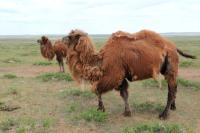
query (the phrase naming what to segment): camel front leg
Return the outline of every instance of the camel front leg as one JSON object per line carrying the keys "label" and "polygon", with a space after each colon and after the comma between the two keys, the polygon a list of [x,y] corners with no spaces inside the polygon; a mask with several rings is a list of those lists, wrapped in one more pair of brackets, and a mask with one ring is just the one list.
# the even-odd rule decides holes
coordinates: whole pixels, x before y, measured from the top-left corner
{"label": "camel front leg", "polygon": [[62,61],[61,63],[62,67],[62,72],[65,72],[63,60]]}
{"label": "camel front leg", "polygon": [[59,72],[62,72],[62,67],[60,63],[61,62],[58,62],[59,66]]}
{"label": "camel front leg", "polygon": [[103,103],[102,99],[101,94],[96,95],[98,96],[98,109],[96,109],[104,112],[105,112],[104,104]]}

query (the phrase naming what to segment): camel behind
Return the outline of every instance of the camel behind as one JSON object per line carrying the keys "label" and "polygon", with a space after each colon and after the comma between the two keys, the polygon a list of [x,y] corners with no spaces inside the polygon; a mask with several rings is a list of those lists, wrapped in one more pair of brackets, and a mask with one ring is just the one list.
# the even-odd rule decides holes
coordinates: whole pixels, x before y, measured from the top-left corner
{"label": "camel behind", "polygon": [[59,65],[60,69],[60,71],[64,72],[64,67],[63,58],[65,58],[67,53],[66,45],[60,40],[55,41],[54,45],[53,46],[51,42],[46,36],[42,36],[41,38],[42,39],[37,41],[40,45],[40,50],[43,57],[49,60],[53,60],[53,59],[56,54],[56,59]]}

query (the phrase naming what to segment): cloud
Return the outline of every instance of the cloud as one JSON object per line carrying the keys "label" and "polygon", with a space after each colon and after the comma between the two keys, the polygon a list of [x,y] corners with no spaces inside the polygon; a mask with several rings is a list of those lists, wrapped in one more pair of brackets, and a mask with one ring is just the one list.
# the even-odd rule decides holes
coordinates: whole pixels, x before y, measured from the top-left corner
{"label": "cloud", "polygon": [[36,0],[0,0],[0,34],[42,34],[46,33],[55,34],[62,34],[67,32],[74,28],[79,28],[84,30],[90,33],[111,33],[117,30],[125,30],[130,32],[134,32],[143,28],[150,29],[160,32],[181,31],[200,31],[200,27],[198,25],[200,22],[200,15],[197,13],[200,12],[200,2],[197,0],[190,1],[190,0],[144,0],[137,1],[129,0],[126,1],[122,0],[86,0],[88,1],[82,0]]}

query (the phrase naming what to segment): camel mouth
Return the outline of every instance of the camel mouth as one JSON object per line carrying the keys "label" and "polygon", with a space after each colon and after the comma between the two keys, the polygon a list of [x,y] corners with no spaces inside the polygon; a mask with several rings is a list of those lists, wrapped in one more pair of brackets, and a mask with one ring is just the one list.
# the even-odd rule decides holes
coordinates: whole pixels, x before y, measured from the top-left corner
{"label": "camel mouth", "polygon": [[38,38],[37,43],[41,44],[41,40],[39,39]]}

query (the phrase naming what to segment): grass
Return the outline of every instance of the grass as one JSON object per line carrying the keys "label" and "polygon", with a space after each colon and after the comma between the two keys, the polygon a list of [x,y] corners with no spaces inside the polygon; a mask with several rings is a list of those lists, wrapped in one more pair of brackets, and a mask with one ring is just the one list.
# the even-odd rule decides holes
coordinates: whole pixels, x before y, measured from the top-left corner
{"label": "grass", "polygon": [[78,106],[79,105],[74,104],[72,105],[71,105],[67,108],[67,112],[71,113],[75,111],[76,111],[76,110]]}
{"label": "grass", "polygon": [[9,87],[8,90],[8,94],[18,95],[16,94],[18,94],[18,90],[14,87]]}
{"label": "grass", "polygon": [[13,79],[18,77],[14,74],[4,74],[3,77],[9,79]]}
{"label": "grass", "polygon": [[13,119],[9,118],[4,121],[0,123],[0,129],[1,131],[5,131],[10,130],[13,126],[17,125],[17,122]]}
{"label": "grass", "polygon": [[[141,81],[143,86],[147,88],[154,88],[152,87],[158,88],[159,86],[159,82],[155,80],[151,79],[149,79]],[[167,87],[167,84],[165,80],[161,80],[162,84],[162,87]]]}
{"label": "grass", "polygon": [[42,122],[42,126],[46,129],[49,129],[53,123],[53,120],[49,118],[46,118],[48,119],[44,119]]}
{"label": "grass", "polygon": [[165,106],[159,103],[152,102],[146,101],[148,102],[140,103],[135,103],[134,101],[133,106],[133,107],[136,112],[159,112],[163,111],[164,107]]}
{"label": "grass", "polygon": [[[184,79],[179,77],[177,80],[177,82],[178,86],[187,88],[196,89],[200,89],[200,83],[198,82],[193,81]],[[159,84],[158,82],[152,79],[148,79],[148,80],[141,81],[144,87],[149,88],[157,88]],[[164,80],[160,81],[162,82],[162,86],[163,88],[167,88],[167,82]]]}
{"label": "grass", "polygon": [[181,61],[179,65],[181,67],[190,67],[194,66],[194,65],[193,61]]}
{"label": "grass", "polygon": [[49,72],[51,73],[44,73],[38,76],[37,77],[37,78],[42,80],[43,81],[47,82],[48,81],[58,81],[62,80],[67,81],[72,81],[72,80],[71,76],[67,73],[63,73],[57,72],[58,73],[53,73]]}
{"label": "grass", "polygon": [[60,95],[62,96],[60,97],[66,98],[68,96],[80,97],[87,98],[94,98],[95,96],[95,94],[90,91],[87,90],[83,91],[78,88],[79,89],[75,88],[69,88],[65,89],[64,91],[62,91]]}
{"label": "grass", "polygon": [[25,128],[21,127],[22,128],[18,128],[16,133],[25,133]]}
{"label": "grass", "polygon": [[185,132],[190,133],[194,133],[191,131],[186,131],[186,129],[185,129],[181,126],[177,124],[170,124],[154,123],[149,123],[151,124],[147,123],[149,124],[139,124],[133,127],[129,128],[125,128],[124,133],[187,133]]}
{"label": "grass", "polygon": [[16,58],[9,58],[2,61],[5,63],[12,63],[10,64],[14,63],[12,64],[17,63],[21,63],[22,61],[20,59]]}
{"label": "grass", "polygon": [[[39,46],[36,41],[41,36],[26,37],[22,38],[0,38],[0,69],[1,73],[0,84],[0,99],[2,111],[0,111],[0,132],[31,133],[68,132],[76,132],[119,133],[125,132],[125,130],[130,132],[136,129],[144,130],[145,124],[147,127],[147,131],[143,133],[149,133],[152,128],[163,129],[162,127],[171,129],[168,132],[175,132],[175,129],[182,130],[186,133],[190,133],[190,131],[195,131],[198,133],[200,111],[200,105],[199,100],[200,94],[199,83],[191,80],[184,80],[192,78],[187,75],[180,75],[184,78],[179,78],[178,82],[179,82],[176,101],[177,109],[176,111],[170,111],[170,115],[168,120],[162,121],[158,119],[158,114],[166,104],[167,92],[167,85],[165,81],[162,81],[164,85],[165,89],[162,90],[158,89],[158,82],[151,80],[133,82],[129,84],[129,102],[131,111],[133,111],[133,115],[128,118],[123,116],[122,114],[124,110],[124,103],[118,92],[114,91],[110,91],[102,96],[106,112],[101,112],[97,111],[98,101],[95,94],[94,94],[89,91],[90,85],[86,86],[85,91],[81,90],[79,85],[67,74],[63,74],[51,72],[51,70],[58,70],[55,59],[52,65],[41,56]],[[200,57],[200,37],[173,37],[171,38],[177,45],[177,47],[186,52]],[[199,60],[192,60],[180,57],[180,67],[187,67],[187,69],[196,71],[200,68],[200,64]],[[102,38],[98,37],[94,38],[95,47],[97,47],[98,51],[106,40],[107,36]],[[11,79],[3,76],[7,74],[15,75],[17,77]],[[22,108],[12,111],[5,111],[16,107],[15,104]],[[24,71],[19,71],[19,68],[24,68]],[[50,73],[43,73],[44,69],[49,72]],[[70,72],[66,68],[66,73]],[[53,40],[58,37],[52,37]],[[194,79],[198,81],[198,77]],[[65,82],[69,80],[70,78],[70,82]]]}
{"label": "grass", "polygon": [[54,64],[51,62],[45,62],[39,61],[41,62],[37,62],[33,63],[33,65],[40,66],[48,66]]}
{"label": "grass", "polygon": [[94,108],[90,109],[89,109],[81,113],[80,118],[81,118],[89,122],[93,122],[91,121],[98,122],[105,122],[107,120],[108,114],[106,112],[98,111],[96,110],[98,109],[92,109]]}
{"label": "grass", "polygon": [[193,89],[200,89],[200,83],[198,82],[193,81],[184,79],[182,78],[178,78],[177,83],[178,81],[178,84],[184,87],[190,88]]}

